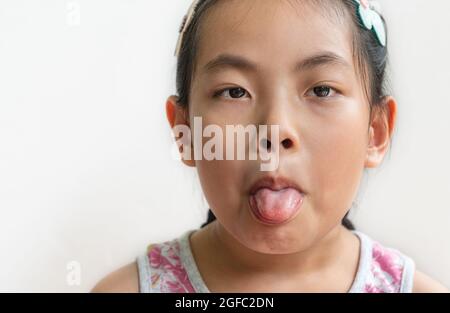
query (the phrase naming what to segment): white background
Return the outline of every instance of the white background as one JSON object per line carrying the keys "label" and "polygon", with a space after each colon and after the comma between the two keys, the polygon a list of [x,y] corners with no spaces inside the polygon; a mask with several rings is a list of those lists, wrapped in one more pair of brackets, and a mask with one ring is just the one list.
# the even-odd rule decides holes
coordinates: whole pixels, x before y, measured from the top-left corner
{"label": "white background", "polygon": [[[189,5],[189,0],[152,1],[138,0],[39,0],[0,0],[0,291],[40,291],[87,292],[103,275],[141,255],[149,243],[174,238],[189,228],[197,228],[205,220],[207,208],[194,170],[184,167],[170,157],[171,135],[164,109],[166,97],[175,92],[175,58],[173,54],[180,22]],[[352,215],[357,227],[384,244],[397,248],[414,259],[419,269],[450,286],[450,212],[449,208],[450,182],[449,114],[450,54],[450,18],[450,2],[443,0],[381,0],[390,31],[391,75],[394,94],[399,102],[398,122],[392,150],[379,170],[372,171],[363,182]],[[80,271],[81,282],[72,284],[69,266],[73,260]]]}

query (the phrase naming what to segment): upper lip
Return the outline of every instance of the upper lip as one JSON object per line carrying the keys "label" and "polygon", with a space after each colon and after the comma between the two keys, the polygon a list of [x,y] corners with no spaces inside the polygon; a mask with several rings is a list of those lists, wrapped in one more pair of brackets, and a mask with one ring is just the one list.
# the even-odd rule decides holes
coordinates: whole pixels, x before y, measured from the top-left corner
{"label": "upper lip", "polygon": [[256,181],[250,188],[250,194],[252,195],[256,193],[259,189],[263,188],[267,188],[272,190],[277,191],[287,188],[292,188],[297,189],[300,193],[304,194],[302,188],[294,181],[290,179],[280,176],[264,176]]}

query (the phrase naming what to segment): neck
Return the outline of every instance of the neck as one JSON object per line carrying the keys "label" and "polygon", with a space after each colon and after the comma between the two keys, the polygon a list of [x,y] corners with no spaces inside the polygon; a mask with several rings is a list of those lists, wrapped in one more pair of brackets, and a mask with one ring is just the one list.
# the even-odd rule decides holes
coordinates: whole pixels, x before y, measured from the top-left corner
{"label": "neck", "polygon": [[344,250],[349,238],[347,235],[354,236],[341,225],[338,225],[312,246],[302,251],[290,254],[270,254],[260,253],[250,249],[243,245],[238,241],[216,220],[207,226],[208,240],[216,259],[224,270],[231,270],[236,273],[240,273],[250,275],[257,273],[264,273],[270,275],[301,275],[322,270],[335,262]]}

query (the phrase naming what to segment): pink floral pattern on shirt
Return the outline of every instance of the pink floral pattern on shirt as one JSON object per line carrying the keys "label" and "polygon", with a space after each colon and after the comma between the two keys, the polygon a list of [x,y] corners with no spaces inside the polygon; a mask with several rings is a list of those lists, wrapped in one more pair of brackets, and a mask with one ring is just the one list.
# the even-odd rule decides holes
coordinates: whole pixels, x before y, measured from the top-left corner
{"label": "pink floral pattern on shirt", "polygon": [[[151,288],[154,292],[171,293],[195,293],[196,291],[190,281],[186,270],[183,265],[180,255],[180,245],[178,240],[174,240],[156,244],[149,245],[147,252],[151,270]],[[363,289],[356,292],[375,293],[397,293],[401,291],[401,287],[404,264],[404,258],[397,250],[385,247],[376,241],[372,241],[372,258],[369,271],[364,279],[365,283]]]}
{"label": "pink floral pattern on shirt", "polygon": [[394,249],[384,247],[379,243],[373,240],[372,251],[372,261],[370,271],[365,281],[364,293],[396,293],[400,292],[403,272],[404,264],[404,260],[398,252]]}
{"label": "pink floral pattern on shirt", "polygon": [[163,293],[194,293],[195,291],[191,283],[190,282],[186,271],[182,264],[180,257],[180,251],[179,242],[175,241],[149,245],[147,253],[151,269],[151,286],[152,290],[157,290]]}

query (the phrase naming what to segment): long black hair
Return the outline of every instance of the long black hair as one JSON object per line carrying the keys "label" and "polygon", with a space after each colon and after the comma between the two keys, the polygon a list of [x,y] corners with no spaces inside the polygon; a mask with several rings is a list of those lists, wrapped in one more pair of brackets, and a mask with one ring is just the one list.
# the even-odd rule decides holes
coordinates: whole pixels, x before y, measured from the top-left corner
{"label": "long black hair", "polygon": [[[353,34],[352,42],[354,58],[356,66],[360,73],[365,89],[366,96],[370,105],[370,113],[372,117],[373,108],[377,108],[386,113],[388,109],[381,100],[388,94],[386,89],[388,84],[385,72],[388,60],[388,55],[387,44],[384,46],[380,45],[374,33],[363,26],[357,14],[357,5],[354,0],[309,0],[322,7],[326,10],[333,10],[340,16],[346,18],[350,17],[352,26]],[[208,10],[216,4],[219,0],[200,0],[191,21],[184,34],[177,62],[176,83],[176,87],[178,95],[177,105],[187,108],[189,107],[189,95],[194,72],[200,33],[200,28],[203,18]],[[349,210],[342,220],[342,225],[351,230],[355,229],[353,224],[348,218]],[[202,226],[202,228],[216,219],[212,211],[209,209],[207,220]],[[384,18],[382,17],[383,23],[387,33],[386,24]]]}

